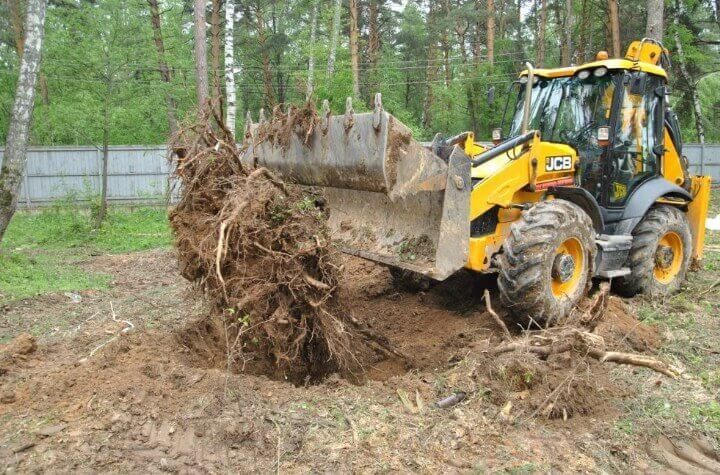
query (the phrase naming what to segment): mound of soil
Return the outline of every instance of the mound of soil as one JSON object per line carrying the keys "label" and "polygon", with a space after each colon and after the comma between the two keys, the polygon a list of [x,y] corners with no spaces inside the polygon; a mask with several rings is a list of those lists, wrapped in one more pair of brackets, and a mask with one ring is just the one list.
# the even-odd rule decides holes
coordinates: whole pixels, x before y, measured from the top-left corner
{"label": "mound of soil", "polygon": [[607,309],[602,319],[594,330],[595,333],[603,337],[606,342],[611,342],[615,348],[626,349],[642,352],[652,351],[658,349],[662,343],[662,337],[657,328],[642,322],[635,317],[631,310],[623,300],[614,296],[610,296]]}

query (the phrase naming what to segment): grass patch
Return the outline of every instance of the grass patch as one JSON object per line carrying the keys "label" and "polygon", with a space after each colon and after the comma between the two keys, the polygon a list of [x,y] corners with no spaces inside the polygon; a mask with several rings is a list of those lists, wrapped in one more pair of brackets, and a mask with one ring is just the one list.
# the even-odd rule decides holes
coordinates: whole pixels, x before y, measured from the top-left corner
{"label": "grass patch", "polygon": [[110,209],[107,219],[99,230],[94,229],[90,213],[85,211],[62,208],[53,208],[39,213],[20,212],[16,214],[9,227],[5,239],[0,248],[25,250],[42,248],[48,250],[88,247],[89,249],[113,253],[129,252],[169,246],[172,242],[165,209],[141,208],[135,210],[119,209]]}
{"label": "grass patch", "polygon": [[106,288],[110,278],[107,274],[86,272],[77,265],[79,261],[97,252],[120,253],[167,247],[172,243],[165,209],[148,208],[130,209],[111,208],[106,221],[99,230],[94,229],[89,211],[57,207],[39,212],[20,212],[15,215],[0,246],[0,304],[40,294]]}

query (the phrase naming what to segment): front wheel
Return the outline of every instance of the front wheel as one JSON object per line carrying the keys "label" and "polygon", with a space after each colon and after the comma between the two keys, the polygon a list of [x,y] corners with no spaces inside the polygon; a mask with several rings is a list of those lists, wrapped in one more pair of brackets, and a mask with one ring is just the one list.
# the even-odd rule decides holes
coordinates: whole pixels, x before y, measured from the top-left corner
{"label": "front wheel", "polygon": [[661,205],[650,209],[646,215],[633,231],[633,242],[626,265],[632,272],[628,275],[613,280],[613,289],[618,293],[625,296],[633,296],[640,293],[644,293],[654,297],[661,297],[677,291],[684,280],[691,260],[692,246],[692,236],[685,213],[673,206]]}
{"label": "front wheel", "polygon": [[531,324],[544,325],[565,317],[586,293],[592,273],[596,248],[592,222],[588,214],[575,204],[559,199],[537,203],[522,213],[521,218],[511,226],[509,235],[503,245],[503,253],[499,255],[499,268],[498,285],[503,302],[516,321],[524,326]]}

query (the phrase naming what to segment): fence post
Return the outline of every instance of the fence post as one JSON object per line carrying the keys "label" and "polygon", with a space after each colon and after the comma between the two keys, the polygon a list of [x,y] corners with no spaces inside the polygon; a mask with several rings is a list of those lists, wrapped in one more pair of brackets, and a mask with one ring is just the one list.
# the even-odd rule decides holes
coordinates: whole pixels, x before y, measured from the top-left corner
{"label": "fence post", "polygon": [[25,199],[26,203],[26,207],[29,209],[31,206],[30,194],[29,189],[28,169],[27,160],[23,178],[24,182]]}

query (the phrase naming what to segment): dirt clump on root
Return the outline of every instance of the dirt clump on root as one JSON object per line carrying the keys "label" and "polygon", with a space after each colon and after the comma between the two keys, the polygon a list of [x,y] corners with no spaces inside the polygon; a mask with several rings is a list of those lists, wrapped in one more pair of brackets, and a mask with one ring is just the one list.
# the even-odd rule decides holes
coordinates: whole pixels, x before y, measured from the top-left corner
{"label": "dirt clump on root", "polygon": [[305,145],[309,145],[320,121],[317,112],[315,104],[309,101],[300,107],[293,105],[289,105],[287,113],[283,113],[280,104],[274,108],[271,120],[261,122],[258,127],[257,134],[257,143],[266,141],[274,146],[278,146],[285,150],[289,147],[293,134]]}
{"label": "dirt clump on root", "polygon": [[[177,175],[183,186],[179,202],[170,214],[182,275],[201,288],[209,305],[213,319],[182,335],[180,339],[197,341],[197,332],[221,341],[227,354],[227,365],[245,369],[249,365],[266,369],[273,376],[298,382],[321,379],[332,372],[353,372],[359,370],[358,353],[385,344],[343,309],[337,294],[341,266],[338,253],[331,243],[325,213],[317,204],[317,197],[297,187],[286,185],[265,168],[251,168],[242,164],[233,139],[218,117],[211,117],[198,125],[184,129],[177,135],[173,148],[186,151],[178,163]],[[288,122],[272,122],[271,128],[295,130],[295,118]],[[304,108],[290,117],[312,117],[313,110]]]}

